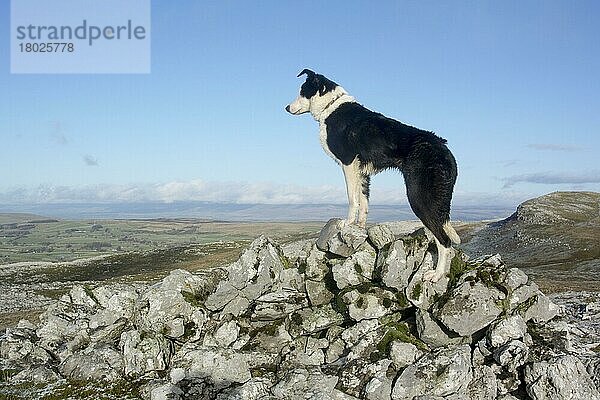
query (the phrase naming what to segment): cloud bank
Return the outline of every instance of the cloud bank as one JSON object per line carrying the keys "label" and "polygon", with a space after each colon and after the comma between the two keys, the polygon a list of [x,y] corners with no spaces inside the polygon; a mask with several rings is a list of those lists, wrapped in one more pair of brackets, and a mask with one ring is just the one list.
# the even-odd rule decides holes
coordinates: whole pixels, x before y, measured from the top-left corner
{"label": "cloud bank", "polygon": [[566,145],[561,144],[541,143],[536,144],[530,144],[526,146],[535,150],[546,151],[554,151],[573,152],[582,150],[582,148],[578,146]]}
{"label": "cloud bank", "polygon": [[[42,204],[65,203],[132,203],[153,202],[170,203],[191,201],[238,204],[348,204],[344,184],[311,186],[289,185],[266,182],[251,183],[245,182],[212,182],[200,180],[148,184],[131,184],[125,185],[109,184],[78,186],[64,186],[42,185],[35,187],[17,187],[0,192],[0,204]],[[453,205],[474,207],[489,206],[512,206],[535,195],[509,190],[505,190],[501,193],[484,193],[464,192],[457,190],[454,195]],[[403,184],[391,189],[375,185],[372,191],[371,204],[386,205],[408,205]]]}
{"label": "cloud bank", "polygon": [[504,188],[509,188],[518,183],[554,184],[577,184],[600,183],[600,171],[588,171],[590,172],[578,173],[566,173],[544,172],[516,175],[510,176],[502,179],[504,182]]}

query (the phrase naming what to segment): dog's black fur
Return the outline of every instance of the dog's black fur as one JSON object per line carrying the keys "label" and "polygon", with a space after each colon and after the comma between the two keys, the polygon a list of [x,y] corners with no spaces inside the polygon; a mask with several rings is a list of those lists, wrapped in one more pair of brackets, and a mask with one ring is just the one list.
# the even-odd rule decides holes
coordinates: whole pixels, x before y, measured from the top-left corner
{"label": "dog's black fur", "polygon": [[[343,103],[324,120],[327,126],[327,143],[331,151],[343,164],[348,165],[357,157],[362,165],[371,164],[375,173],[390,168],[399,169],[404,175],[409,203],[415,214],[446,248],[452,243],[442,228],[443,224],[449,220],[450,206],[454,186],[457,176],[457,167],[455,159],[446,145],[446,140],[432,133],[402,123],[372,111],[357,103]],[[363,174],[363,191],[368,197],[370,180],[368,174]]]}

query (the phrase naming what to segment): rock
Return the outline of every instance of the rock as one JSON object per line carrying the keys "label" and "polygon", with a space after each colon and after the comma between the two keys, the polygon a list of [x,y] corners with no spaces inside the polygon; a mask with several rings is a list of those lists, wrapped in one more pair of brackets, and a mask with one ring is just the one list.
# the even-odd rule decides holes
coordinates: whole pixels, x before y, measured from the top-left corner
{"label": "rock", "polygon": [[528,277],[524,272],[517,268],[510,268],[508,271],[503,283],[506,288],[513,291],[519,287],[525,285],[528,281]]}
{"label": "rock", "polygon": [[76,380],[109,381],[116,381],[123,378],[123,374],[124,364],[123,357],[120,352],[107,345],[98,348],[94,348],[81,352],[72,355],[59,365],[59,372],[64,376],[71,379]]}
{"label": "rock", "polygon": [[536,296],[540,293],[538,286],[534,283],[530,283],[530,284],[519,287],[509,294],[508,300],[509,310],[513,310],[521,305],[525,305],[531,299]]}
{"label": "rock", "polygon": [[281,246],[281,250],[284,256],[292,263],[297,267],[301,264],[305,264],[310,252],[314,245],[315,241],[312,239],[303,239],[300,240],[284,244]]}
{"label": "rock", "polygon": [[[423,279],[424,273],[435,268],[432,254],[429,252],[425,252],[422,263],[416,267],[416,271],[412,276],[405,290],[406,297],[415,307],[422,309],[429,309],[434,302],[436,298],[438,298],[446,292],[448,284],[448,277],[444,276],[434,283]],[[407,259],[407,264],[409,264],[410,256]]]}
{"label": "rock", "polygon": [[[81,332],[89,330],[89,320],[87,317],[89,313],[93,313],[95,309],[79,305],[75,305],[70,302],[70,296],[64,294],[59,301],[49,306],[47,310],[40,315],[40,324],[35,334],[40,339],[39,346],[51,351],[60,352],[58,348],[61,343],[71,340]],[[71,354],[66,354],[63,358],[67,357]]]}
{"label": "rock", "polygon": [[210,341],[206,336],[205,338],[204,345],[219,347],[223,348],[229,346],[234,343],[237,339],[240,331],[240,328],[235,321],[229,321],[223,323],[214,333],[210,338]]}
{"label": "rock", "polygon": [[119,346],[123,353],[125,366],[124,371],[126,375],[135,377],[144,375],[149,372],[166,370],[171,354],[171,350],[169,344],[165,338],[159,335],[142,334],[136,330],[132,330],[122,334]]}
{"label": "rock", "polygon": [[395,236],[391,229],[385,225],[379,224],[371,227],[367,230],[368,237],[371,242],[377,250],[381,250],[385,246],[395,240]]}
{"label": "rock", "polygon": [[543,323],[548,321],[558,315],[559,311],[559,307],[555,304],[550,301],[547,296],[539,292],[534,301],[532,305],[528,307],[524,314],[525,321],[532,320],[537,323]]}
{"label": "rock", "polygon": [[364,333],[358,340],[355,344],[351,345],[348,343],[347,345],[350,349],[345,359],[349,361],[356,359],[367,358],[377,350],[377,344],[381,341],[382,337],[381,332],[375,331],[370,331]]}
{"label": "rock", "polygon": [[495,350],[493,354],[494,359],[499,365],[508,367],[508,370],[514,371],[526,362],[529,352],[528,347],[522,342],[518,340],[512,340]]}
{"label": "rock", "polygon": [[411,399],[419,395],[424,395],[446,397],[451,395],[464,393],[471,378],[470,348],[467,344],[461,346],[437,349],[421,358],[415,363],[406,367],[400,374],[394,385],[392,392],[392,399],[397,400]]}
{"label": "rock", "polygon": [[309,367],[313,366],[317,367],[324,363],[325,357],[323,349],[327,347],[328,343],[326,339],[319,340],[308,337],[298,337],[283,350],[284,356],[282,362],[278,367],[279,367],[285,370],[290,370],[299,367]]}
{"label": "rock", "polygon": [[196,378],[207,379],[217,388],[229,387],[232,383],[243,383],[251,380],[251,375],[246,357],[240,353],[229,349],[225,349],[191,346],[184,346],[173,356],[172,367],[177,368],[184,368],[186,379],[191,379]]}
{"label": "rock", "polygon": [[433,348],[445,346],[452,343],[456,344],[460,342],[462,338],[458,337],[451,338],[445,333],[436,321],[434,321],[428,311],[417,309],[416,316],[416,325],[419,339],[429,346]]}
{"label": "rock", "polygon": [[389,399],[391,394],[392,379],[387,376],[387,372],[391,362],[389,359],[385,359],[370,363],[367,362],[363,359],[355,359],[343,365],[340,375],[340,379],[337,386],[342,391],[356,398],[367,399]]}
{"label": "rock", "polygon": [[375,262],[375,254],[368,250],[361,250],[344,260],[342,263],[334,264],[332,268],[333,277],[339,289],[343,289],[349,286],[355,286],[372,280],[372,278]]}
{"label": "rock", "polygon": [[306,280],[306,289],[308,297],[312,306],[317,306],[326,304],[330,302],[335,296],[327,289],[325,282],[320,281]]}
{"label": "rock", "polygon": [[300,273],[299,273],[297,268],[288,268],[280,271],[278,279],[274,284],[273,289],[275,291],[279,291],[294,290],[298,292],[305,292],[305,283],[304,279]]}
{"label": "rock", "polygon": [[469,383],[467,388],[468,398],[470,400],[481,400],[496,399],[498,391],[496,377],[493,369],[490,366],[482,365],[477,368],[473,368],[473,378]]}
{"label": "rock", "polygon": [[520,339],[524,337],[527,332],[527,326],[524,319],[518,314],[501,319],[490,326],[487,333],[487,340],[490,345],[495,348],[499,347],[514,339]]}
{"label": "rock", "polygon": [[377,259],[377,269],[382,281],[387,287],[394,288],[398,290],[404,290],[408,284],[410,278],[413,272],[413,265],[408,266],[407,257],[404,247],[404,242],[401,240],[396,240],[386,249],[379,252]]}
{"label": "rock", "polygon": [[256,299],[256,304],[252,318],[256,320],[264,320],[269,321],[284,318],[299,309],[308,306],[306,299],[306,294],[292,289],[284,289],[280,291],[268,293]]}
{"label": "rock", "polygon": [[600,393],[587,372],[583,363],[573,356],[567,355],[553,360],[537,362],[524,366],[524,378],[527,394],[534,400],[559,399],[600,399]]}
{"label": "rock", "polygon": [[321,232],[317,240],[316,245],[320,250],[332,253],[343,257],[347,257],[356,252],[359,248],[367,239],[367,232],[362,228],[355,225],[347,224],[344,220],[338,219],[330,219]]}
{"label": "rock", "polygon": [[325,253],[317,248],[315,244],[311,249],[309,254],[306,260],[306,264],[305,275],[307,279],[317,281],[322,281],[325,277],[330,271],[330,268],[327,266],[326,261]]}
{"label": "rock", "polygon": [[253,378],[240,386],[237,386],[226,389],[217,395],[216,400],[262,400],[271,398],[270,393],[270,387],[274,384],[270,380],[263,378]]}
{"label": "rock", "polygon": [[75,285],[70,291],[68,295],[70,298],[70,302],[74,305],[80,306],[91,309],[97,307],[99,304],[97,300],[91,294],[91,289],[87,289],[80,285]]}
{"label": "rock", "polygon": [[38,345],[39,340],[34,329],[31,329],[30,325],[24,325],[19,321],[19,326],[12,328],[7,328],[6,333],[0,337],[0,357],[10,364],[15,364],[21,366],[26,366],[42,364],[46,364],[51,361],[52,357],[46,350]]}
{"label": "rock", "polygon": [[294,313],[291,317],[294,327],[290,327],[290,333],[312,334],[326,329],[332,326],[340,324],[344,321],[344,317],[333,309],[330,304],[328,304],[308,309],[304,309]]}
{"label": "rock", "polygon": [[278,278],[280,273],[284,269],[283,260],[279,248],[266,237],[261,236],[252,242],[250,246],[241,256],[239,260],[226,267],[227,278],[219,283],[214,292],[208,296],[204,304],[209,310],[214,311],[222,309],[231,301],[240,297],[245,298],[248,302],[252,302],[270,289]]}
{"label": "rock", "polygon": [[356,321],[378,318],[392,313],[401,309],[397,302],[395,295],[388,291],[380,288],[372,287],[365,294],[358,290],[353,290],[346,293],[342,296],[344,303],[348,305],[348,311],[351,318]]}
{"label": "rock", "polygon": [[31,367],[23,370],[18,373],[10,378],[10,383],[28,382],[32,382],[36,384],[45,384],[56,381],[61,379],[60,375],[52,369],[44,365],[35,367]]}
{"label": "rock", "polygon": [[193,299],[184,295],[191,285],[201,280],[185,270],[176,270],[166,277],[164,281],[147,289],[140,297],[136,306],[136,318],[134,318],[137,326],[142,331],[150,333],[164,333],[168,336],[175,338],[182,336],[184,333],[184,324],[193,321],[192,315],[197,311],[193,304]]}
{"label": "rock", "polygon": [[453,291],[451,297],[439,310],[435,316],[449,329],[455,332],[461,336],[469,336],[478,331],[482,330],[498,317],[502,311],[495,301],[503,299],[504,295],[496,289],[492,288],[488,288],[481,283],[465,282]]}
{"label": "rock", "polygon": [[303,369],[299,368],[286,373],[283,377],[272,389],[273,395],[278,399],[300,400],[311,399],[331,399],[336,385],[338,381],[338,377],[324,374],[317,369]]}
{"label": "rock", "polygon": [[[436,254],[431,235],[424,230],[406,231],[407,223],[371,227],[369,231],[332,220],[323,231],[318,246],[313,239],[280,246],[264,236],[256,239],[234,264],[197,273],[177,269],[153,286],[116,284],[95,287],[77,286],[43,312],[39,325],[23,321],[0,337],[0,363],[12,376],[0,389],[15,382],[51,382],[64,379],[144,382],[139,390],[144,399],[327,399],[514,400],[527,388],[530,398],[573,398],[581,393],[591,399],[596,398],[600,363],[593,352],[600,342],[600,330],[595,322],[600,314],[600,298],[592,294],[553,296],[562,312],[520,270],[507,268],[497,254],[471,261],[461,252],[454,258],[450,272],[437,283],[423,282],[423,274],[434,267]],[[52,384],[31,393],[32,399],[52,394]]]}
{"label": "rock", "polygon": [[150,400],[180,400],[184,392],[177,386],[170,383],[166,383],[163,385],[159,386],[152,389],[150,393]]}
{"label": "rock", "polygon": [[395,340],[390,345],[390,358],[398,370],[412,364],[424,354],[424,352],[420,350],[413,344]]}
{"label": "rock", "polygon": [[376,330],[380,325],[378,320],[374,319],[368,320],[363,320],[357,323],[351,327],[346,329],[341,333],[341,337],[346,344],[350,347],[355,346],[365,334]]}

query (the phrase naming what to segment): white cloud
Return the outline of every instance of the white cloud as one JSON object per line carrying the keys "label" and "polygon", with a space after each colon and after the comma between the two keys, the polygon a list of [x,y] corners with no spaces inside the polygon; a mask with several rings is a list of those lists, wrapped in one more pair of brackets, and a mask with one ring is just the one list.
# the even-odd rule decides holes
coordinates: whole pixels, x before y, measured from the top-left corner
{"label": "white cloud", "polygon": [[[212,182],[201,180],[192,180],[150,184],[131,184],[127,185],[107,184],[79,186],[61,186],[43,185],[36,187],[17,187],[0,192],[0,203],[5,204],[72,203],[110,203],[155,202],[199,201],[219,203],[252,204],[346,204],[347,200],[344,184],[309,186],[289,185],[266,182]],[[515,205],[521,201],[534,196],[530,193],[506,190],[501,193],[484,193],[464,192],[457,190],[452,204],[462,206],[484,206]],[[407,204],[404,187],[400,185],[392,189],[374,185],[371,198],[371,204]]]}
{"label": "white cloud", "polygon": [[530,144],[526,146],[535,150],[546,151],[554,151],[573,152],[582,150],[582,147],[578,146],[560,144],[544,143],[539,143],[535,144]]}
{"label": "white cloud", "polygon": [[555,184],[575,184],[600,183],[600,171],[588,171],[590,172],[570,173],[544,172],[517,175],[501,178],[504,183],[504,188],[509,188],[518,183]]}
{"label": "white cloud", "polygon": [[84,155],[83,158],[84,163],[88,166],[98,166],[98,160],[94,157],[90,155]]}

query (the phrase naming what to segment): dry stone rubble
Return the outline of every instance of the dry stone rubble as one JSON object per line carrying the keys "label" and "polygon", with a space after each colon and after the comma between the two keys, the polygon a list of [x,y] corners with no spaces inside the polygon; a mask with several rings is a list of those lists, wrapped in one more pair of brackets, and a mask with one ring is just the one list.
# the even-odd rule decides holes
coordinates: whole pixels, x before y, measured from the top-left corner
{"label": "dry stone rubble", "polygon": [[[10,381],[54,382],[60,379],[137,382],[145,399],[365,399],[376,400],[435,399],[459,400],[559,399],[600,399],[600,363],[597,352],[600,330],[588,329],[585,341],[579,340],[574,307],[559,307],[538,289],[522,271],[506,266],[498,254],[473,260],[457,250],[447,277],[434,284],[423,281],[422,275],[436,264],[435,246],[424,230],[401,233],[382,223],[366,230],[334,219],[325,226],[317,241],[305,240],[281,246],[264,236],[257,238],[234,264],[200,273],[175,270],[160,282],[149,287],[105,286],[77,286],[48,308],[37,325],[23,320],[0,339],[1,364],[20,370]],[[599,313],[598,303],[591,302],[588,313]]]}

